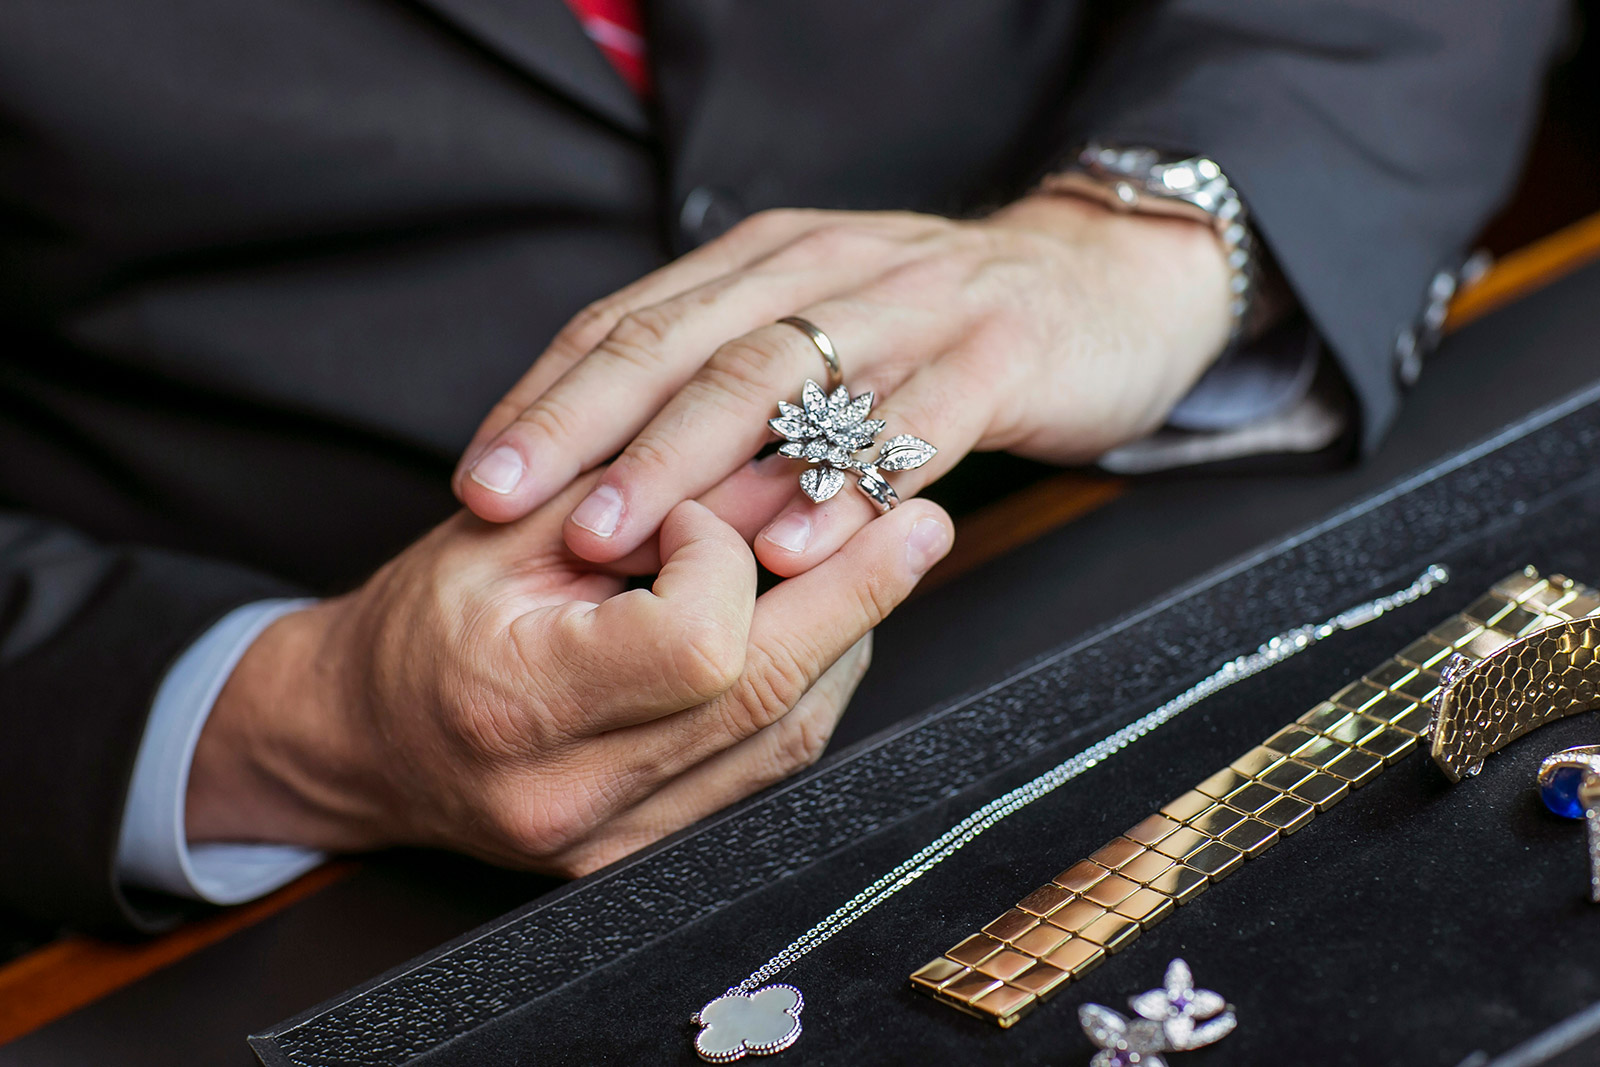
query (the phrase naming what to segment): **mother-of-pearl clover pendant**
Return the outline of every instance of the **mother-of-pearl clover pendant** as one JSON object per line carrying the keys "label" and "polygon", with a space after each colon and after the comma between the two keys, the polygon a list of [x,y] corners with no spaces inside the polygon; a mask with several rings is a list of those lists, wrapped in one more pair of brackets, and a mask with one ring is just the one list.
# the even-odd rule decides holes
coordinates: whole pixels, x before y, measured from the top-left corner
{"label": "mother-of-pearl clover pendant", "polygon": [[782,1051],[793,1045],[801,1033],[800,1017],[804,1000],[798,988],[786,984],[773,984],[751,993],[730,992],[714,999],[692,1016],[692,1021],[701,1028],[694,1041],[695,1052],[705,1061],[717,1063],[731,1062],[749,1055],[768,1055]]}
{"label": "mother-of-pearl clover pendant", "polygon": [[882,420],[869,418],[874,398],[872,390],[853,398],[843,384],[829,396],[816,381],[808,379],[803,386],[801,406],[779,401],[779,415],[768,422],[772,430],[787,441],[777,449],[781,455],[815,464],[800,475],[801,488],[817,504],[832,498],[844,484],[847,472],[857,475],[857,487],[885,512],[898,503],[898,497],[880,472],[912,469],[923,465],[937,453],[936,447],[913,435],[901,434],[883,442],[875,459],[867,463],[854,458],[854,454],[870,446],[886,424]]}

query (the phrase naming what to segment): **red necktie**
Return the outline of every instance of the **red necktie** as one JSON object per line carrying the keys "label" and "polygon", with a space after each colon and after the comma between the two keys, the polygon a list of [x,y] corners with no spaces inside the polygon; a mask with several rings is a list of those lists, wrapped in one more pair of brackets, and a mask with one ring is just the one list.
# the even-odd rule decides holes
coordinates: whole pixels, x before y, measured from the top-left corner
{"label": "red necktie", "polygon": [[651,89],[650,74],[646,61],[646,45],[643,22],[638,0],[565,0],[578,18],[585,32],[596,44],[636,93],[643,97],[649,95]]}

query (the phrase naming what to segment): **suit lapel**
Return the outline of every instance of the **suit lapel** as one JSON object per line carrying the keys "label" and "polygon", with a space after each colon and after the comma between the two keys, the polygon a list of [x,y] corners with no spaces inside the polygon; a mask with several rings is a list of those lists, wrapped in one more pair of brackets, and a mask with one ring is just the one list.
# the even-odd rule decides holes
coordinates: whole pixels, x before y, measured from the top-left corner
{"label": "suit lapel", "polygon": [[519,68],[598,115],[637,136],[651,133],[651,121],[643,104],[587,36],[563,0],[418,0],[419,3]]}

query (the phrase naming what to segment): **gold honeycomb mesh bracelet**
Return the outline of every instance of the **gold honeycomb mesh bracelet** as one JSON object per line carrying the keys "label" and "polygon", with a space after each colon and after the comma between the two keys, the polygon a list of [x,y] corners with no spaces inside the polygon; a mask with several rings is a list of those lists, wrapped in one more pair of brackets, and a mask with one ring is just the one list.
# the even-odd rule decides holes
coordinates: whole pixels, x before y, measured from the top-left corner
{"label": "gold honeycomb mesh bracelet", "polygon": [[[1577,637],[1538,634],[1600,613],[1600,594],[1556,574],[1545,579],[1530,567],[1496,584],[1483,597],[1188,791],[1022,899],[1016,906],[911,975],[912,986],[968,1013],[1009,1028],[1027,1012],[1131,943],[1141,933],[1298,829],[1416,749],[1427,732],[1447,661],[1453,678],[1475,683],[1451,687],[1440,721],[1460,702],[1471,718],[1445,722],[1436,757],[1453,779],[1506,742],[1594,697],[1600,669],[1593,652],[1600,626],[1587,622]],[[1564,657],[1542,672],[1524,662],[1536,654]],[[1540,701],[1540,691],[1571,698],[1563,705]],[[1559,695],[1549,679],[1564,678]]]}

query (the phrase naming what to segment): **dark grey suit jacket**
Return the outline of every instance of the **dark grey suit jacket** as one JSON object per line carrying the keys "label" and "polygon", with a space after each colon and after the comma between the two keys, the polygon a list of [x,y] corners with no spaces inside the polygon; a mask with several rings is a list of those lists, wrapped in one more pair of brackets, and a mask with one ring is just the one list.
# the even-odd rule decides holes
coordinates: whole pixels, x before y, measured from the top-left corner
{"label": "dark grey suit jacket", "polygon": [[648,106],[629,93],[558,0],[153,0],[10,0],[0,7],[0,848],[0,905],[49,919],[108,925],[149,920],[114,887],[110,869],[126,784],[153,690],[173,657],[229,607],[270,594],[346,587],[452,509],[446,475],[477,421],[573,311],[761,208],[790,205],[970,213],[1015,197],[1086,135],[1205,151],[1221,160],[1360,403],[1360,438],[1370,448],[1397,410],[1393,339],[1418,313],[1430,275],[1459,256],[1512,181],[1565,10],[1559,0],[1184,0],[1096,5],[1055,0],[663,0],[647,5],[658,98]]}

